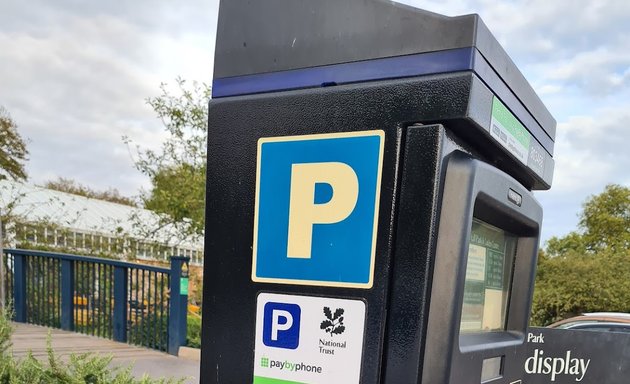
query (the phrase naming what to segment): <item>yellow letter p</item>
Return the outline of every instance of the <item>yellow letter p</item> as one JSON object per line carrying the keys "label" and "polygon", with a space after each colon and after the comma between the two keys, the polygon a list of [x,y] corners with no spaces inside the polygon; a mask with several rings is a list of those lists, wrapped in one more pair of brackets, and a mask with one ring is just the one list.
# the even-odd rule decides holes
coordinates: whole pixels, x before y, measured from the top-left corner
{"label": "yellow letter p", "polygon": [[[301,163],[292,165],[291,174],[290,204],[289,213],[287,258],[311,258],[313,224],[333,224],[344,220],[351,214],[357,203],[359,188],[357,175],[348,164],[337,162],[327,162],[323,163]],[[317,183],[330,185],[333,191],[331,199],[327,203],[315,204],[315,187]]]}

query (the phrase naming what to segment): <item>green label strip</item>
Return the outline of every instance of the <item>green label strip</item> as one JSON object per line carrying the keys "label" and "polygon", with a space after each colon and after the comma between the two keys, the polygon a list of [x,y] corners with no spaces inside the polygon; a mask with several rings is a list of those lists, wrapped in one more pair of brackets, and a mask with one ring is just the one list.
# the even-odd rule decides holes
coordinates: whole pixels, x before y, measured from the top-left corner
{"label": "green label strip", "polygon": [[305,383],[285,380],[270,378],[262,377],[258,376],[254,376],[254,379],[253,384],[307,384]]}
{"label": "green label strip", "polygon": [[186,276],[186,278],[180,278],[180,295],[188,295],[189,293],[188,286],[189,288],[189,280]]}
{"label": "green label strip", "polygon": [[513,137],[523,145],[527,149],[529,149],[531,137],[527,130],[514,116],[497,97],[493,97],[492,113],[492,117],[496,119],[503,127],[511,133]]}

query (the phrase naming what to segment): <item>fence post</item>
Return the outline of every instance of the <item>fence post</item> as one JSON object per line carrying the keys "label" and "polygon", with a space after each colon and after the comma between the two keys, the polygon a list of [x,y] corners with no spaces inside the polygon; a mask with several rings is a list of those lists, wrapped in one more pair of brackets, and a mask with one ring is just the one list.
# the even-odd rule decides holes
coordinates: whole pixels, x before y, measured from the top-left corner
{"label": "fence post", "polygon": [[[4,234],[2,230],[2,220],[0,220],[0,305],[3,310],[7,304],[6,297],[6,290],[5,292],[6,284],[6,277],[4,257],[3,236]],[[8,256],[7,259],[8,261]]]}
{"label": "fence post", "polygon": [[128,287],[128,270],[126,267],[116,266],[114,268],[114,302],[113,325],[113,337],[114,341],[127,342],[127,309]]}
{"label": "fence post", "polygon": [[15,317],[15,321],[25,323],[27,319],[27,312],[26,299],[27,295],[26,288],[26,271],[27,267],[26,260],[26,256],[19,254],[14,254],[14,285],[13,294]]}
{"label": "fence post", "polygon": [[[185,263],[187,266],[191,258],[178,256],[171,257],[170,290],[169,323],[168,326],[168,353],[177,356],[179,351],[179,347],[186,344],[187,328],[187,316],[188,294],[187,290],[188,276],[182,277],[182,270]],[[186,288],[183,292],[181,288]]]}
{"label": "fence post", "polygon": [[61,329],[70,331],[74,331],[74,282],[75,278],[74,271],[74,261],[65,259],[61,259]]}

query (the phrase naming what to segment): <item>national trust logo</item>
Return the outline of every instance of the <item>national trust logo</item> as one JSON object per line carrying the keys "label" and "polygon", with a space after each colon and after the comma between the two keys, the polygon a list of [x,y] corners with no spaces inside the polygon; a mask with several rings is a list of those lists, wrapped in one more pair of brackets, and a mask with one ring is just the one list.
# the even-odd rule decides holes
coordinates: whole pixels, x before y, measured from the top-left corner
{"label": "national trust logo", "polygon": [[327,334],[328,332],[331,336],[343,334],[346,328],[343,322],[344,320],[344,314],[345,310],[342,308],[337,308],[333,314],[329,307],[324,307],[323,312],[326,318],[320,325],[320,329],[324,330]]}

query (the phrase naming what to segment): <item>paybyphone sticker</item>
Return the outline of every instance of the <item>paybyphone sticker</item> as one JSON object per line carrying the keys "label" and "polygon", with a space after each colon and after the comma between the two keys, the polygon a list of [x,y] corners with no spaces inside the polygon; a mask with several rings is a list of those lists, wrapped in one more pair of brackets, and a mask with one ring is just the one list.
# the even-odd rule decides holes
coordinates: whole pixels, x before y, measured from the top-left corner
{"label": "paybyphone sticker", "polygon": [[385,134],[382,130],[267,138],[259,138],[258,147],[256,195],[252,266],[252,281],[259,282],[363,288],[371,288],[373,281],[382,166]]}
{"label": "paybyphone sticker", "polygon": [[360,382],[360,375],[364,335],[366,306],[362,300],[340,299],[292,295],[260,293],[257,300],[254,375],[253,384],[352,384]]}

